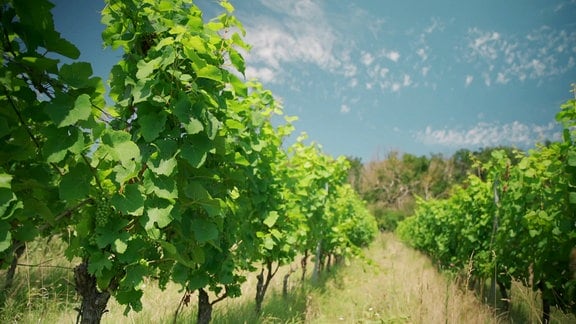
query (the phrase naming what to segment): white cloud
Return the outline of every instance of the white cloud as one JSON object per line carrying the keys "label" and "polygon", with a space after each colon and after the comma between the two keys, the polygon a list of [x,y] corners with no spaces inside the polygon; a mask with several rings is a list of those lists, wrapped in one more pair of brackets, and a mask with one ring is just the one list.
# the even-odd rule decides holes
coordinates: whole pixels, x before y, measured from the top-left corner
{"label": "white cloud", "polygon": [[487,86],[490,86],[491,85],[491,81],[490,74],[486,72],[484,72],[483,71],[482,76],[484,80],[484,84]]}
{"label": "white cloud", "polygon": [[271,68],[265,67],[259,68],[251,66],[247,66],[245,72],[247,79],[251,79],[255,78],[265,83],[272,83],[275,81],[277,74],[278,70],[272,70]]}
{"label": "white cloud", "polygon": [[252,50],[245,55],[249,66],[254,65],[260,68],[254,68],[253,72],[264,72],[264,76],[271,80],[277,80],[269,75],[279,73],[284,65],[292,63],[299,64],[305,63],[315,65],[321,69],[335,73],[340,73],[352,78],[356,73],[356,68],[350,61],[344,53],[338,53],[336,49],[338,38],[335,31],[329,23],[324,14],[324,9],[316,2],[308,0],[284,1],[260,0],[263,5],[280,15],[281,19],[275,19],[259,16],[244,20],[247,32],[246,41],[252,45]]}
{"label": "white cloud", "polygon": [[493,60],[498,57],[498,51],[497,42],[500,38],[500,34],[496,32],[484,32],[474,27],[470,32],[476,36],[470,43],[469,46],[474,53],[479,56],[485,58]]}
{"label": "white cloud", "polygon": [[398,62],[398,61],[400,57],[400,53],[397,51],[389,51],[383,50],[383,56],[394,62]]}
{"label": "white cloud", "polygon": [[357,66],[351,63],[345,63],[343,67],[343,72],[344,76],[349,77],[354,77],[357,73]]}
{"label": "white cloud", "polygon": [[416,52],[418,56],[423,60],[421,61],[424,61],[428,59],[428,55],[425,49],[423,48],[419,48]]}
{"label": "white cloud", "polygon": [[467,87],[473,82],[474,78],[472,75],[467,75],[465,81],[465,86]]}
{"label": "white cloud", "polygon": [[406,74],[404,74],[403,79],[402,86],[406,87],[411,85],[412,84],[412,80],[410,76]]}
{"label": "white cloud", "polygon": [[421,72],[422,76],[426,76],[430,70],[431,68],[430,66],[426,66],[421,68]]}
{"label": "white cloud", "polygon": [[576,31],[557,30],[547,26],[542,26],[522,35],[505,34],[494,31],[487,31],[476,28],[468,29],[468,42],[465,55],[466,63],[471,64],[483,74],[485,84],[490,85],[492,80],[499,84],[505,84],[515,79],[520,81],[540,79],[567,73],[573,69],[576,64],[575,60],[576,54]]}
{"label": "white cloud", "polygon": [[496,83],[503,84],[507,84],[510,80],[504,73],[500,72],[498,72],[496,80]]}
{"label": "white cloud", "polygon": [[340,110],[341,113],[345,114],[350,112],[350,107],[346,104],[342,104]]}
{"label": "white cloud", "polygon": [[445,26],[443,22],[440,19],[436,18],[432,18],[431,20],[431,24],[424,29],[424,34],[430,34],[436,31],[437,30],[443,31]]}
{"label": "white cloud", "polygon": [[369,66],[374,60],[374,58],[370,53],[366,52],[362,52],[361,57],[361,61],[364,65]]}
{"label": "white cloud", "polygon": [[358,79],[354,78],[350,79],[350,80],[348,84],[351,88],[355,88],[358,84]]}
{"label": "white cloud", "polygon": [[390,69],[386,68],[381,68],[379,72],[380,77],[385,78],[386,78],[386,77],[390,71]]}
{"label": "white cloud", "polygon": [[512,145],[526,147],[545,140],[558,140],[560,136],[556,123],[552,122],[544,125],[527,125],[515,120],[514,122],[506,124],[493,124],[481,122],[468,129],[434,129],[429,126],[424,130],[416,133],[415,138],[421,142],[427,144],[440,145],[452,147],[484,147],[502,145]]}

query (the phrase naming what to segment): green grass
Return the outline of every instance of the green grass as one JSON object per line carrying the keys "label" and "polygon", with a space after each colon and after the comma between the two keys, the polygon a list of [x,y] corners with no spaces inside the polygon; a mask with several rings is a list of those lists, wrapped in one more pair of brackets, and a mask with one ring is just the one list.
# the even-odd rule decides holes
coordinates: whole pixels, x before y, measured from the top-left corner
{"label": "green grass", "polygon": [[[401,243],[391,234],[383,234],[364,252],[373,261],[370,265],[363,260],[355,259],[348,264],[334,267],[313,285],[308,277],[304,282],[299,281],[302,273],[298,270],[291,274],[288,296],[282,296],[282,279],[291,267],[284,266],[272,281],[263,306],[263,313],[258,317],[254,310],[254,299],[256,283],[255,274],[249,274],[243,286],[243,295],[238,298],[225,300],[215,305],[212,322],[217,324],[256,323],[538,323],[540,315],[539,295],[515,281],[511,291],[511,308],[508,314],[498,313],[487,304],[491,297],[481,297],[449,277],[439,273],[426,257]],[[75,323],[79,301],[74,290],[71,270],[76,263],[62,259],[63,245],[54,243],[38,242],[29,246],[20,263],[39,266],[20,266],[5,306],[0,312],[0,323]],[[143,311],[139,313],[132,312],[124,316],[124,307],[111,299],[107,312],[103,318],[103,323],[173,323],[175,313],[183,294],[177,286],[169,285],[165,291],[158,289],[152,280],[146,283],[143,301]],[[197,295],[193,295],[190,304],[179,312],[177,323],[195,323],[195,308]],[[555,311],[552,315],[552,323],[576,323],[576,317]],[[4,272],[0,272],[0,278],[4,279]]]}

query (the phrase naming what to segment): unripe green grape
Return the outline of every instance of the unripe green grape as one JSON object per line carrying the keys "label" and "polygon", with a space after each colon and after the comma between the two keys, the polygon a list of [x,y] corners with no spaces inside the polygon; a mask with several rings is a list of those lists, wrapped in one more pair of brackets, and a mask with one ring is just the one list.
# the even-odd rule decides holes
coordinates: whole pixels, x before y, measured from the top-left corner
{"label": "unripe green grape", "polygon": [[107,225],[111,211],[111,207],[106,199],[103,199],[98,202],[96,206],[95,219],[95,223],[97,227],[104,227]]}

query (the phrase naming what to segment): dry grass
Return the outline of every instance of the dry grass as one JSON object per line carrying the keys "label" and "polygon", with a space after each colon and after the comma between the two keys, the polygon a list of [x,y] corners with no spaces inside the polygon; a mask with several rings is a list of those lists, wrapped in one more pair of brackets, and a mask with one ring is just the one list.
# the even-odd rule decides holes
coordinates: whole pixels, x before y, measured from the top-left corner
{"label": "dry grass", "polygon": [[383,234],[367,251],[367,256],[373,260],[375,264],[371,266],[356,262],[342,270],[341,276],[328,283],[325,292],[314,296],[309,311],[311,319],[310,323],[491,323],[496,323],[500,321],[487,306],[478,301],[473,294],[463,292],[457,285],[438,273],[427,258],[397,241],[392,234]]}
{"label": "dry grass", "polygon": [[[242,288],[243,295],[238,298],[225,300],[215,305],[212,322],[216,324],[257,323],[485,323],[539,323],[540,305],[539,295],[515,281],[510,292],[512,301],[510,315],[498,314],[471,291],[461,289],[461,285],[437,271],[428,258],[399,242],[393,234],[382,234],[366,251],[366,256],[374,261],[371,265],[358,258],[336,268],[315,284],[300,281],[301,269],[291,274],[289,297],[282,296],[282,278],[290,270],[289,266],[282,267],[271,284],[263,306],[263,313],[259,318],[254,312],[254,301],[256,282],[255,274],[249,274]],[[72,284],[72,273],[65,269],[46,267],[20,267],[12,296],[0,314],[0,323],[75,323],[77,314],[74,309],[79,303]],[[145,289],[142,312],[123,315],[124,308],[111,298],[108,311],[103,318],[103,323],[173,323],[174,314],[182,296],[179,287],[171,285],[164,292],[157,288],[155,281],[149,281]],[[69,263],[61,257],[62,246],[46,246],[45,242],[30,248],[22,263],[65,266],[71,269],[76,263]],[[192,295],[190,306],[182,308],[177,323],[195,323],[196,295]],[[576,323],[576,317],[553,312],[552,323]]]}

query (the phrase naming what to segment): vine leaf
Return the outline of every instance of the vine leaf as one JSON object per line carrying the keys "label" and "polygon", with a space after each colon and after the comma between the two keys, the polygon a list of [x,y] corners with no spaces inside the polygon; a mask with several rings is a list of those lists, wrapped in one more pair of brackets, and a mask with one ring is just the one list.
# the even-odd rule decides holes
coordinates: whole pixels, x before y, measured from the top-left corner
{"label": "vine leaf", "polygon": [[145,225],[146,230],[154,228],[154,223],[156,223],[159,228],[163,228],[170,224],[173,219],[170,214],[174,205],[168,205],[164,207],[152,207],[147,209],[146,213],[148,220]]}
{"label": "vine leaf", "polygon": [[0,252],[7,250],[11,246],[12,236],[10,230],[10,226],[8,223],[4,222],[0,222]]}
{"label": "vine leaf", "polygon": [[86,94],[79,95],[72,103],[72,98],[66,95],[57,96],[54,100],[45,106],[45,111],[55,124],[59,127],[63,127],[72,125],[79,121],[88,119],[91,113],[91,107],[90,96]]}
{"label": "vine leaf", "polygon": [[59,77],[62,82],[76,88],[82,88],[90,85],[91,84],[89,79],[93,72],[90,64],[86,62],[76,62],[74,63],[61,65]]}
{"label": "vine leaf", "polygon": [[217,226],[212,222],[202,217],[199,217],[192,220],[192,227],[196,240],[200,243],[204,243],[210,241],[217,240],[219,232]]}
{"label": "vine leaf", "polygon": [[206,65],[198,70],[196,75],[200,78],[204,78],[209,79],[220,82],[222,81],[222,71],[217,67],[213,65]]}
{"label": "vine leaf", "polygon": [[140,191],[137,184],[127,184],[124,188],[123,194],[117,193],[112,197],[111,202],[117,209],[121,213],[130,215],[139,216],[143,214],[144,208],[144,197]]}
{"label": "vine leaf", "polygon": [[138,122],[141,126],[140,131],[146,142],[151,142],[157,138],[164,129],[167,118],[167,114],[163,111],[157,112],[153,111],[154,107],[145,107],[139,107],[139,111]]}
{"label": "vine leaf", "polygon": [[116,158],[124,167],[129,168],[132,161],[140,161],[140,151],[138,147],[135,143],[131,141],[131,135],[124,131],[120,131],[108,130],[102,137],[102,143],[110,147]]}
{"label": "vine leaf", "polygon": [[274,211],[271,211],[263,222],[264,224],[270,228],[273,227],[277,220],[279,216],[278,212]]}
{"label": "vine leaf", "polygon": [[84,139],[81,130],[72,128],[57,128],[52,125],[45,128],[44,133],[47,139],[42,148],[43,153],[48,163],[57,163],[61,161],[65,158],[68,151],[78,154],[84,149]]}
{"label": "vine leaf", "polygon": [[200,136],[201,134],[190,136],[186,141],[186,145],[184,145],[181,152],[181,156],[190,163],[190,165],[196,168],[200,168],[204,163],[207,157],[208,152],[212,149],[213,143],[209,139],[204,136]]}
{"label": "vine leaf", "polygon": [[79,163],[74,166],[70,167],[70,171],[62,177],[59,188],[60,199],[67,201],[71,201],[84,198],[89,195],[91,176],[91,171],[89,167],[83,163]]}

